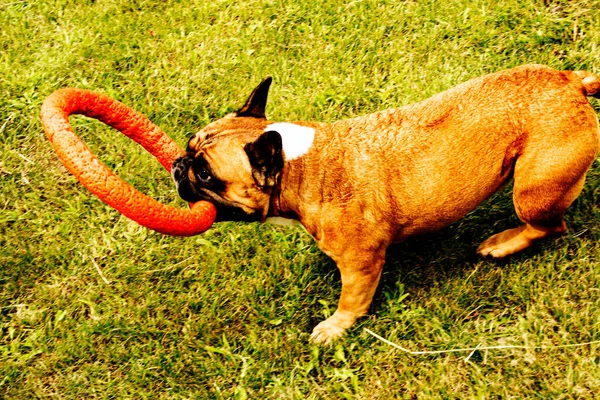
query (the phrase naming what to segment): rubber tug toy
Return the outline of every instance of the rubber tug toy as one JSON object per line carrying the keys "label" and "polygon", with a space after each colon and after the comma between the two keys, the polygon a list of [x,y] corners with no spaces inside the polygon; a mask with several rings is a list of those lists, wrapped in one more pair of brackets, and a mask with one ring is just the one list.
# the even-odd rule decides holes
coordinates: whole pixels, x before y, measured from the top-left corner
{"label": "rubber tug toy", "polygon": [[107,204],[139,224],[160,233],[173,236],[192,236],[203,232],[210,228],[216,218],[216,208],[212,203],[203,201],[191,203],[189,210],[177,208],[163,204],[138,191],[116,175],[96,157],[74,132],[70,124],[69,115],[78,114],[99,120],[124,134],[138,143],[155,157],[170,172],[173,161],[183,153],[183,149],[147,118],[125,105],[105,95],[91,91],[78,89],[62,89],[54,92],[44,101],[41,111],[41,121],[47,136],[64,165],[86,188]]}

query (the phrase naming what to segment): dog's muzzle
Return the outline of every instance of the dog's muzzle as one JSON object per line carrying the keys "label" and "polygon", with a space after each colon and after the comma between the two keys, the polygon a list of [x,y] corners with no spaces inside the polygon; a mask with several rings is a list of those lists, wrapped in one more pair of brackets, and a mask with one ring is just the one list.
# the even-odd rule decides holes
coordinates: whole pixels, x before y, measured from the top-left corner
{"label": "dog's muzzle", "polygon": [[260,220],[262,215],[258,212],[250,213],[245,212],[242,208],[231,202],[224,199],[219,195],[204,188],[194,186],[189,177],[191,167],[193,163],[193,156],[186,155],[179,158],[174,161],[171,168],[171,174],[176,186],[179,196],[184,200],[191,203],[203,200],[212,202],[217,207],[217,216],[215,222],[226,221],[242,221],[251,222]]}

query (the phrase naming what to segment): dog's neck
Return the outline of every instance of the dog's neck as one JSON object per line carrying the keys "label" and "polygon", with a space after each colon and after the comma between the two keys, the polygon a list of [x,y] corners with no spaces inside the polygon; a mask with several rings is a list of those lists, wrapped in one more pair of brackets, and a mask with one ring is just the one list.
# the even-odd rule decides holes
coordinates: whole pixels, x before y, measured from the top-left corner
{"label": "dog's neck", "polygon": [[296,159],[292,161],[286,161],[282,172],[279,177],[277,184],[272,190],[270,201],[270,205],[267,217],[280,217],[294,219],[299,219],[300,211],[298,198],[293,196],[293,190],[287,182],[294,182],[298,176],[302,176],[302,170],[303,168],[301,160]]}

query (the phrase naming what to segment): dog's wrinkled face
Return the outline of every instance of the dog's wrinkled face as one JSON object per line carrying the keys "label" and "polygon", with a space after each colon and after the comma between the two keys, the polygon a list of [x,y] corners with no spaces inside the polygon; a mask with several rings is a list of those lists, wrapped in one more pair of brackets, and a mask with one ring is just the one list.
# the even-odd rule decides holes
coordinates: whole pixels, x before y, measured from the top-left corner
{"label": "dog's wrinkled face", "polygon": [[267,217],[272,193],[278,182],[283,165],[281,136],[275,131],[265,131],[268,123],[265,117],[265,107],[271,79],[267,78],[253,92],[243,107],[237,112],[211,123],[191,138],[185,155],[174,161],[171,172],[179,194],[186,201],[208,200],[217,206],[217,221],[261,221]]}

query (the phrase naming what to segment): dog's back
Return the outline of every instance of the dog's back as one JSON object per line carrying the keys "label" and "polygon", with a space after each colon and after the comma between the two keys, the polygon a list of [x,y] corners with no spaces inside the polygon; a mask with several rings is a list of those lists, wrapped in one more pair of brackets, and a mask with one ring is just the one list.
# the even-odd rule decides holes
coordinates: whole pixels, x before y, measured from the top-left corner
{"label": "dog's back", "polygon": [[[383,208],[404,228],[398,238],[440,228],[460,218],[492,194],[513,175],[517,159],[525,154],[531,159],[538,153],[537,161],[545,159],[552,164],[553,153],[578,176],[585,172],[597,154],[599,136],[597,116],[585,96],[600,94],[600,78],[588,72],[557,71],[543,65],[527,65],[473,79],[421,102],[400,108],[387,110],[356,118],[339,121],[323,130],[322,145],[333,140],[344,150],[345,163],[323,160],[319,164],[328,167],[326,174],[343,174],[345,185],[351,185],[364,203],[370,192],[379,209]],[[386,196],[382,196],[382,187],[386,187]]]}

